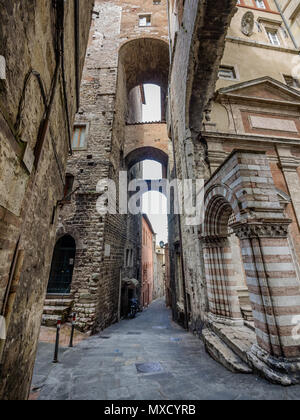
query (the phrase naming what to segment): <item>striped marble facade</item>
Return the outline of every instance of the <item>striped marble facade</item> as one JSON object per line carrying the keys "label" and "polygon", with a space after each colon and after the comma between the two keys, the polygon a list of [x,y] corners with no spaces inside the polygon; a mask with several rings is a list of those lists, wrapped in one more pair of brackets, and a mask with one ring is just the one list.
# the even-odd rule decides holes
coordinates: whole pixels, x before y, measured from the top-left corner
{"label": "striped marble facade", "polygon": [[209,308],[210,314],[229,320],[240,319],[241,315],[236,285],[233,274],[232,257],[229,241],[229,224],[240,240],[244,265],[255,323],[258,346],[270,356],[282,358],[300,358],[300,331],[296,329],[300,322],[300,286],[288,241],[289,227],[291,220],[287,219],[278,199],[267,157],[265,153],[234,151],[206,184],[205,207],[205,219],[202,229],[201,238],[203,242]]}

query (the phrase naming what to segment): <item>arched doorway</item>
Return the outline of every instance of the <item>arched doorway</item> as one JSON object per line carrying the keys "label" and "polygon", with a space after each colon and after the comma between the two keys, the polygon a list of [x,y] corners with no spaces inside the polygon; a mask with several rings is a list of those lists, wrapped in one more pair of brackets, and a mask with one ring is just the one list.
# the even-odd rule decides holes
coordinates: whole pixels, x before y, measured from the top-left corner
{"label": "arched doorway", "polygon": [[[229,325],[236,325],[242,320],[236,285],[232,271],[233,266],[232,261],[236,256],[232,254],[229,238],[231,230],[239,238],[255,326],[256,341],[246,356],[257,369],[262,370],[262,363],[266,363],[274,369],[278,369],[278,358],[288,360],[285,367],[286,371],[296,369],[292,359],[299,356],[299,338],[294,336],[295,321],[299,310],[300,294],[294,265],[288,242],[290,219],[287,219],[278,198],[269,166],[268,158],[259,152],[233,151],[226,161],[205,185],[205,216],[202,228],[203,251],[205,260],[205,273],[209,305],[208,317],[211,322],[220,321]],[[265,182],[261,183],[262,179],[256,175],[260,173],[266,174]],[[294,306],[286,310],[288,301],[296,302]],[[270,373],[264,371],[267,377]]]}
{"label": "arched doorway", "polygon": [[209,307],[210,314],[231,322],[241,322],[242,316],[239,303],[237,291],[237,284],[233,270],[232,252],[229,227],[230,223],[236,222],[235,216],[231,205],[223,196],[219,195],[214,191],[215,193],[207,203],[204,225],[204,249],[205,269],[207,281],[207,287]]}
{"label": "arched doorway", "polygon": [[50,294],[70,294],[73,273],[75,260],[76,250],[76,244],[74,239],[69,235],[65,235],[57,241],[54,251],[53,256],[51,269],[47,293]]}

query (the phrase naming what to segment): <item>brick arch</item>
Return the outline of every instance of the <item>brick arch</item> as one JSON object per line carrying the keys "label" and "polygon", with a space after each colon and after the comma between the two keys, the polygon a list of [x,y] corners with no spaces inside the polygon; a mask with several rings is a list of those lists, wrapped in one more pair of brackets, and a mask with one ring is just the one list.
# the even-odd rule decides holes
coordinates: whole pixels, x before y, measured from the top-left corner
{"label": "brick arch", "polygon": [[153,160],[162,164],[164,173],[168,165],[168,156],[166,152],[160,148],[147,146],[149,147],[142,147],[136,148],[126,155],[125,159],[125,163],[128,170],[132,168],[136,164],[142,161],[147,160]]}
{"label": "brick arch", "polygon": [[122,45],[119,51],[119,67],[121,64],[125,72],[125,76],[127,91],[128,93],[137,86],[144,83],[155,84],[161,87],[163,91],[167,91],[169,71],[169,44],[164,40],[151,37],[140,37],[131,40]]}

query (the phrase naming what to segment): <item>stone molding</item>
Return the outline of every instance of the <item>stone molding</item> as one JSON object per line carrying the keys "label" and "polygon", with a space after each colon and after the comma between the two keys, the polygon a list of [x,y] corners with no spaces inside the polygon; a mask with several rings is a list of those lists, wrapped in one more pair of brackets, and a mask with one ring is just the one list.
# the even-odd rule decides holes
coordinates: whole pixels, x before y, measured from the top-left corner
{"label": "stone molding", "polygon": [[242,224],[238,223],[231,226],[238,238],[242,240],[260,237],[258,238],[287,238],[289,233],[289,225],[293,222],[289,219],[282,219],[274,222],[270,221],[262,222],[254,222]]}
{"label": "stone molding", "polygon": [[224,247],[228,245],[228,237],[218,237],[206,236],[208,237],[203,237],[201,238],[203,242],[205,248],[220,248]]}

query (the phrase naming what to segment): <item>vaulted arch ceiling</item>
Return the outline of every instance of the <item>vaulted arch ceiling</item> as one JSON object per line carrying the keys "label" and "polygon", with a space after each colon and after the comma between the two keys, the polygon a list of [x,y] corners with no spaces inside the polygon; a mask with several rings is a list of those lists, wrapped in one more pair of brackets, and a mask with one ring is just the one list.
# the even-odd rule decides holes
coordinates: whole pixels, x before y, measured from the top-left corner
{"label": "vaulted arch ceiling", "polygon": [[156,84],[166,91],[168,86],[169,66],[169,49],[168,45],[165,41],[153,38],[140,38],[128,42],[121,47],[120,54],[120,62],[123,66],[125,73],[127,89],[128,92],[135,87],[141,84]]}

